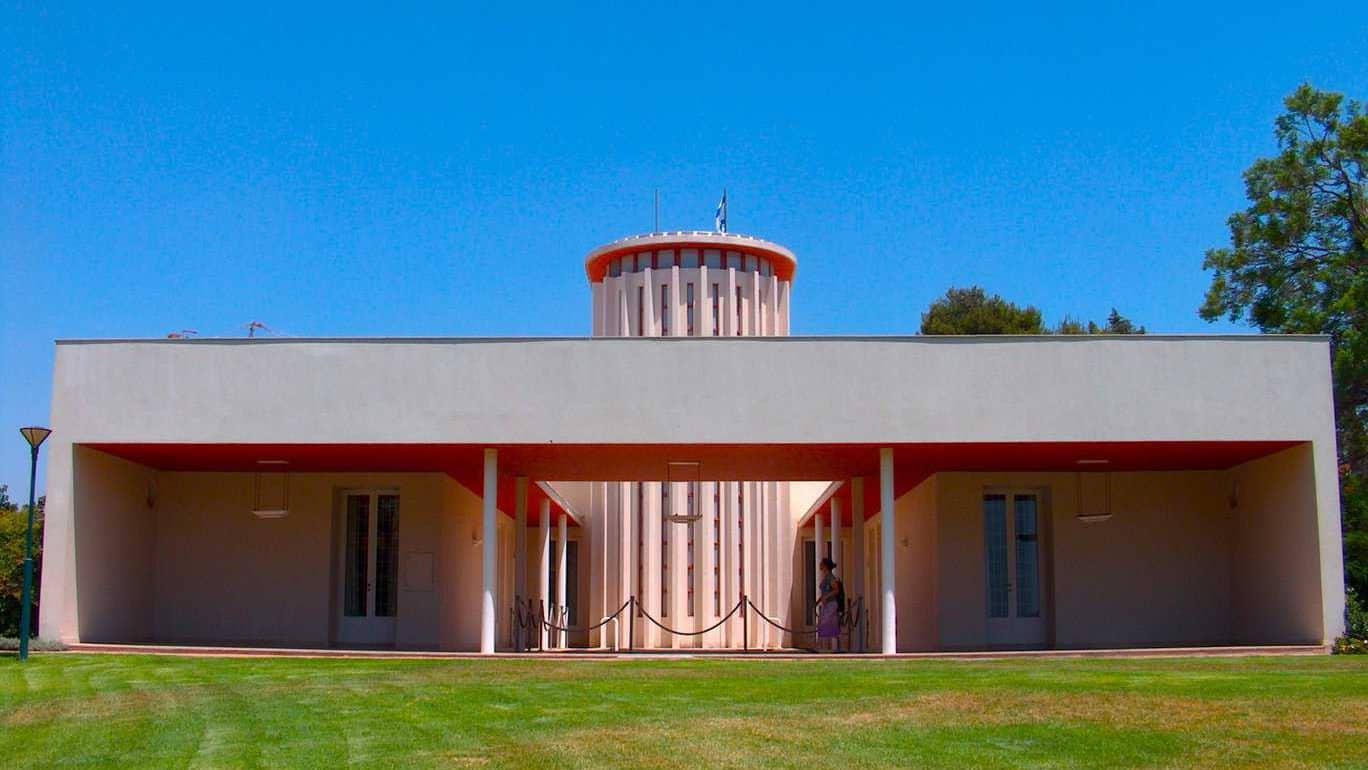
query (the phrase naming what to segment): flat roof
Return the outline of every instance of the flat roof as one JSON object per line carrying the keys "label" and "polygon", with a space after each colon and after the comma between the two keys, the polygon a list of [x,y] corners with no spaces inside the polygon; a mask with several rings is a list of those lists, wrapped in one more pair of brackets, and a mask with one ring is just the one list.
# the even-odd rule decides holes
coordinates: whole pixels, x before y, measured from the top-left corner
{"label": "flat roof", "polygon": [[780,344],[796,342],[884,342],[930,344],[1022,343],[1065,342],[1074,343],[1121,341],[1138,343],[1164,341],[1227,341],[1231,342],[1288,341],[1328,342],[1331,338],[1329,334],[1184,333],[1176,334],[1112,335],[1107,334],[1085,335],[823,335],[693,337],[685,336],[656,337],[644,336],[546,336],[496,337],[424,336],[404,337],[386,336],[300,337],[90,338],[60,338],[53,341],[58,345],[150,343],[178,345],[228,344],[448,344],[572,342],[647,344],[675,344],[687,342],[763,344]]}

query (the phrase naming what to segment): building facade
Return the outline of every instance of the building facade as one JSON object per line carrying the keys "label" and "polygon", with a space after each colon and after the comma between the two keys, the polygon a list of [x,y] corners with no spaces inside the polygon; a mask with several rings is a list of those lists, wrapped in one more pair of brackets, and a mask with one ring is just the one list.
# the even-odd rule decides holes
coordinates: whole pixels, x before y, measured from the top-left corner
{"label": "building facade", "polygon": [[157,643],[496,651],[534,644],[584,649],[810,647],[816,561],[830,553],[848,590],[853,644],[878,652],[1326,643],[1342,632],[1344,595],[1328,342],[1324,337],[794,337],[788,329],[797,258],[767,240],[717,233],[656,233],[615,242],[588,255],[592,337],[545,339],[294,339],[61,341],[56,344],[40,635],[69,643]]}

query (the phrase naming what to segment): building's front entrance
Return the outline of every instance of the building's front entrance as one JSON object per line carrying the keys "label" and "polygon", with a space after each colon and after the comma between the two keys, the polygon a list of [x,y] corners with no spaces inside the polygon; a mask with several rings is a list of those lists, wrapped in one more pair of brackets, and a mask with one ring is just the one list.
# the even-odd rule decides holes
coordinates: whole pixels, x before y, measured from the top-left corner
{"label": "building's front entrance", "polygon": [[989,645],[993,647],[1027,648],[1045,646],[1047,640],[1041,574],[1041,496],[1039,492],[1027,490],[991,490],[984,493],[982,503],[987,595],[987,629]]}
{"label": "building's front entrance", "polygon": [[337,577],[339,594],[336,642],[343,645],[388,646],[395,642],[398,590],[400,497],[393,489],[345,492],[341,518],[342,534],[339,545]]}

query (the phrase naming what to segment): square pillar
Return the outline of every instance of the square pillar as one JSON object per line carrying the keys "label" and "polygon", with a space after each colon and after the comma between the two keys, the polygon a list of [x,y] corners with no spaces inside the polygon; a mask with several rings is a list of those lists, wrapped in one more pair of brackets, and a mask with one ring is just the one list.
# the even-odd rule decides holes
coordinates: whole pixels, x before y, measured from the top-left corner
{"label": "square pillar", "polygon": [[[568,610],[567,593],[567,561],[568,516],[563,514],[560,518],[558,524],[556,575],[556,601],[559,606],[565,606]],[[568,634],[560,631],[557,646],[563,648],[568,647]],[[574,625],[574,620],[567,615],[557,624],[565,626]]]}
{"label": "square pillar", "polygon": [[526,602],[529,598],[527,575],[527,529],[528,479],[523,475],[516,477],[514,556],[514,588],[515,596],[518,601]]}
{"label": "square pillar", "polygon": [[[699,482],[696,498],[696,504],[700,517],[694,526],[695,553],[694,558],[695,586],[695,614],[696,628],[706,628],[718,620],[714,596],[717,586],[715,573],[715,549],[718,534],[715,527],[715,517],[714,492],[717,482]],[[712,647],[716,645],[717,631],[700,636],[700,646]]]}
{"label": "square pillar", "polygon": [[831,500],[830,521],[830,558],[837,563],[837,569],[843,569],[845,565],[841,549],[841,521],[843,514],[840,497],[833,496]]}
{"label": "square pillar", "polygon": [[494,596],[496,580],[497,538],[497,449],[484,449],[482,503],[482,576],[481,615],[481,654],[492,654],[495,650],[495,611]]}
{"label": "square pillar", "polygon": [[[550,592],[550,555],[551,535],[550,522],[551,514],[550,501],[547,497],[540,501],[539,519],[539,534],[538,597],[540,601],[539,611],[549,613],[552,608],[552,598]],[[543,624],[539,630],[540,643],[543,649],[547,648],[550,644],[549,630]]]}
{"label": "square pillar", "polygon": [[[740,595],[737,578],[737,528],[736,493],[734,482],[718,482],[718,503],[721,507],[719,542],[719,575],[723,613],[727,613],[738,602]],[[742,626],[739,612],[723,626],[723,643],[729,647],[740,647],[739,630]]]}
{"label": "square pillar", "polygon": [[894,454],[892,448],[880,448],[880,461],[881,591],[881,607],[882,611],[881,632],[882,639],[881,650],[883,655],[892,655],[897,653],[897,638],[895,592],[895,544],[896,540],[894,502]]}
{"label": "square pillar", "polygon": [[[866,598],[867,588],[865,578],[864,477],[857,477],[850,480],[852,500],[851,511],[852,524],[851,529],[852,555],[850,569],[846,571],[847,583],[853,596],[864,598],[864,607],[868,607],[870,601]],[[857,635],[862,640],[863,626],[857,626]],[[858,623],[864,623],[862,614]]]}
{"label": "square pillar", "polygon": [[[638,598],[643,610],[656,619],[661,619],[662,537],[661,482],[639,482],[643,526],[642,581]],[[658,645],[658,629],[648,621],[636,623],[643,630],[642,646],[653,647]]]}
{"label": "square pillar", "polygon": [[[824,526],[820,511],[813,516],[814,536],[814,597],[819,599],[821,595],[821,588],[820,565],[826,553],[827,545],[824,538]],[[817,619],[814,613],[814,628]]]}

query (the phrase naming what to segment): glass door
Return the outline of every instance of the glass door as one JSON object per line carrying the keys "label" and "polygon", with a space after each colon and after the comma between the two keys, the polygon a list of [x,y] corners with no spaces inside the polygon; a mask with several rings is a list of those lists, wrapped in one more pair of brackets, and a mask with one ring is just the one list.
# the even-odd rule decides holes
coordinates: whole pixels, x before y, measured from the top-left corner
{"label": "glass door", "polygon": [[999,647],[1043,647],[1046,643],[1041,572],[1040,497],[1037,492],[986,492],[982,498],[984,529],[988,644]]}
{"label": "glass door", "polygon": [[390,646],[394,642],[397,611],[399,512],[399,495],[392,492],[350,492],[345,495],[342,517],[343,536],[340,543],[339,572],[341,597],[337,639],[341,644]]}

